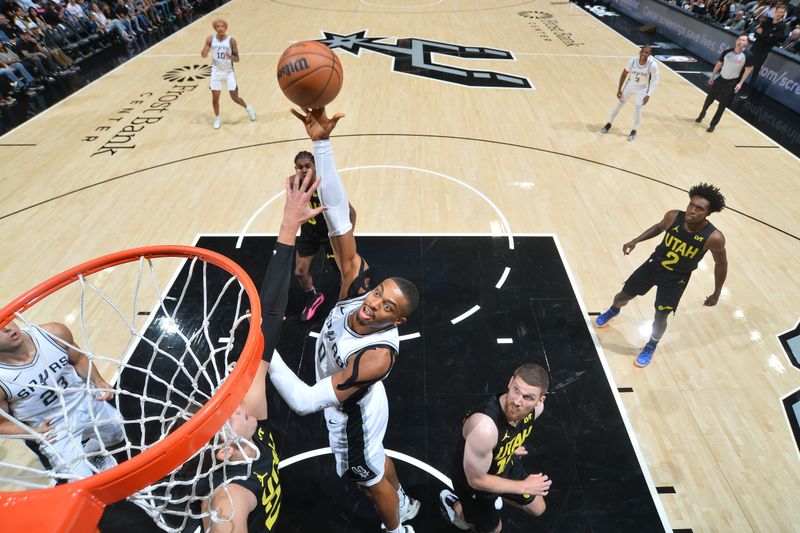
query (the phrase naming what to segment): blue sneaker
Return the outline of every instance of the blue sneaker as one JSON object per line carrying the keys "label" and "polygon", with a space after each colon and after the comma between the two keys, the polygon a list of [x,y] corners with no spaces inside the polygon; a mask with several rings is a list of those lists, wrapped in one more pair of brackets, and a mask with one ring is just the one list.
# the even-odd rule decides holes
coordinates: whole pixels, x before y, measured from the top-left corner
{"label": "blue sneaker", "polygon": [[620,312],[620,310],[614,311],[613,309],[609,308],[610,309],[601,314],[597,316],[594,322],[594,325],[599,328],[606,327],[613,318],[617,316]]}
{"label": "blue sneaker", "polygon": [[656,347],[648,342],[644,347],[638,356],[635,362],[635,366],[642,368],[647,366],[651,361],[654,355]]}

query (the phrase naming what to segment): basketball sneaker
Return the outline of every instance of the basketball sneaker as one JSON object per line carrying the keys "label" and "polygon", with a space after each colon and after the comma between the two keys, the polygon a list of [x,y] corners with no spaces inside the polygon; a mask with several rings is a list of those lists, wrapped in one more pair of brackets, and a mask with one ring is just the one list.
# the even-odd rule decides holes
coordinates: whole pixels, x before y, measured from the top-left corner
{"label": "basketball sneaker", "polygon": [[636,139],[636,134],[637,134],[636,130],[631,130],[631,131],[627,138],[628,141],[632,141]]}
{"label": "basketball sneaker", "polygon": [[608,133],[611,128],[611,123],[606,123],[600,131],[601,133],[606,134]]}
{"label": "basketball sneaker", "polygon": [[213,123],[213,128],[215,129],[219,129],[221,126],[221,118],[218,116],[216,116]]}
{"label": "basketball sneaker", "polygon": [[450,524],[459,529],[465,531],[469,530],[469,526],[457,514],[454,508],[454,505],[458,500],[457,496],[448,489],[444,489],[440,493],[439,497],[440,501],[440,510],[442,515]]}
{"label": "basketball sneaker", "polygon": [[638,356],[635,362],[635,366],[642,368],[647,366],[651,362],[656,348],[649,341],[644,347]]}
{"label": "basketball sneaker", "polygon": [[246,108],[246,111],[251,121],[255,121],[256,119],[256,114],[252,106],[248,105]]}
{"label": "basketball sneaker", "polygon": [[416,517],[420,509],[421,505],[419,501],[406,496],[405,500],[400,503],[399,512],[400,518],[400,522],[403,523],[411,520]]}
{"label": "basketball sneaker", "polygon": [[324,301],[324,295],[313,290],[306,292],[306,300],[305,305],[300,315],[300,322],[307,322],[313,318],[317,309]]}
{"label": "basketball sneaker", "polygon": [[602,328],[607,326],[613,318],[614,318],[620,313],[620,309],[615,311],[611,308],[610,308],[596,317],[594,324],[597,328]]}
{"label": "basketball sneaker", "polygon": [[695,120],[696,123],[701,123],[704,118],[705,114],[703,113],[701,113]]}

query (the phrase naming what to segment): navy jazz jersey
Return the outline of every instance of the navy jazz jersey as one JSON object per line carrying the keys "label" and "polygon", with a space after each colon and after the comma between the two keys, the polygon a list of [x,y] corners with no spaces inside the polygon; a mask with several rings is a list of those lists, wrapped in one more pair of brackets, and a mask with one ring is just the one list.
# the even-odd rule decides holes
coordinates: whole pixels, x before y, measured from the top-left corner
{"label": "navy jazz jersey", "polygon": [[[487,473],[506,478],[511,478],[511,472],[514,461],[514,451],[528,440],[532,433],[535,414],[531,413],[522,420],[515,427],[508,423],[498,400],[502,394],[498,394],[484,405],[471,409],[464,418],[465,422],[472,414],[481,413],[490,417],[496,426],[498,433],[498,441],[493,451],[492,463]],[[455,487],[469,488],[463,468],[465,440],[459,430],[460,438],[455,459],[453,483]],[[496,498],[497,494],[483,492],[468,488],[479,497]]]}
{"label": "navy jazz jersey", "polygon": [[712,223],[708,222],[704,228],[696,232],[691,232],[686,229],[684,224],[685,218],[685,212],[679,212],[674,220],[664,233],[664,237],[651,256],[651,260],[657,263],[665,270],[681,276],[688,276],[696,269],[706,252],[704,248],[708,239],[716,229]]}

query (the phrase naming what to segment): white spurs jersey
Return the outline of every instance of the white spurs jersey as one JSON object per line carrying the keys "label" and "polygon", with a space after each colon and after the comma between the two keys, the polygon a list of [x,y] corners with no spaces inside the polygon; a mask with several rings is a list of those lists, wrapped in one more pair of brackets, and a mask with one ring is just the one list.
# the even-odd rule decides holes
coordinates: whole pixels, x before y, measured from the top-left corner
{"label": "white spurs jersey", "polygon": [[399,334],[396,326],[365,335],[357,334],[348,324],[348,317],[359,309],[367,294],[358,297],[341,301],[336,304],[327,317],[316,343],[316,376],[318,381],[341,371],[347,366],[349,358],[365,348],[372,346],[382,346],[393,350],[395,354],[399,352]]}
{"label": "white spurs jersey", "polygon": [[[63,418],[65,412],[70,413],[79,411],[79,406],[85,403],[86,394],[85,383],[68,359],[68,353],[45,333],[34,327],[22,329],[23,334],[29,335],[37,349],[31,363],[24,365],[9,365],[0,363],[0,385],[5,393],[11,414],[18,420],[32,426],[40,425],[44,420],[52,418],[58,420]],[[55,391],[59,389],[73,389],[60,393]]]}
{"label": "white spurs jersey", "polygon": [[639,57],[637,56],[629,61],[625,68],[629,72],[627,82],[632,88],[651,91],[658,82],[659,76],[657,62],[652,56],[649,56],[644,66],[639,63]]}
{"label": "white spurs jersey", "polygon": [[233,69],[231,40],[231,36],[226,36],[223,40],[219,41],[215,33],[212,37],[211,49],[212,61],[212,66],[216,69],[222,71],[232,71]]}

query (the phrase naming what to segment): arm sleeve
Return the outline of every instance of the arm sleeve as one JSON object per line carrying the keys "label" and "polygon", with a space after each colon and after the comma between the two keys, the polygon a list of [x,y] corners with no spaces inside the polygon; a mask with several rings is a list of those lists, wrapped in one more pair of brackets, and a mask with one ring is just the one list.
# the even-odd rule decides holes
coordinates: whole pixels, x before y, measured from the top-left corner
{"label": "arm sleeve", "polygon": [[658,63],[654,60],[652,64],[651,71],[651,77],[647,93],[648,96],[652,96],[660,80]]}
{"label": "arm sleeve", "polygon": [[284,362],[279,354],[275,352],[268,370],[273,385],[292,410],[301,415],[306,415],[339,404],[334,391],[331,376],[318,382],[313,386],[309,386],[297,377],[294,373]]}
{"label": "arm sleeve", "polygon": [[315,160],[316,174],[322,178],[318,190],[322,202],[328,209],[323,213],[329,229],[329,236],[333,237],[343,235],[353,229],[350,220],[349,202],[347,194],[336,168],[330,140],[313,141],[313,149]]}
{"label": "arm sleeve", "polygon": [[293,247],[277,242],[275,248],[273,256],[270,260],[260,291],[260,299],[262,307],[262,319],[261,328],[264,339],[264,350],[262,354],[262,360],[269,362],[280,338],[281,331],[288,300],[288,290],[292,265]]}

